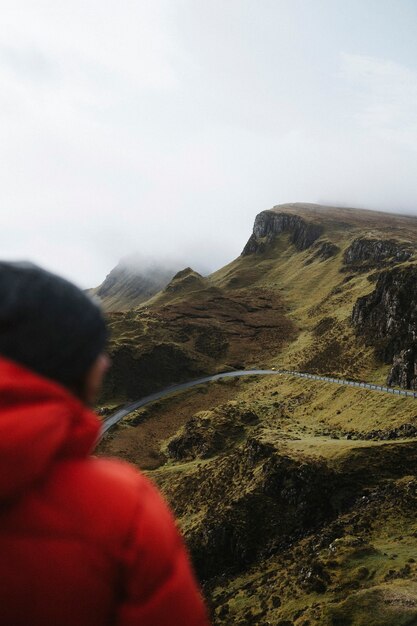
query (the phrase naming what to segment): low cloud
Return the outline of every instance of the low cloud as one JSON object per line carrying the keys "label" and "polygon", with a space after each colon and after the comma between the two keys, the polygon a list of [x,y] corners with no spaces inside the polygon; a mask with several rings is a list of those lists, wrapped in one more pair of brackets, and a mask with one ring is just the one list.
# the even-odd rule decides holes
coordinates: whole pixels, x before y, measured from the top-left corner
{"label": "low cloud", "polygon": [[389,60],[365,56],[349,54],[342,54],[342,71],[349,85],[356,107],[356,117],[360,125],[365,129],[375,133],[388,141],[402,145],[413,151],[417,151],[417,71]]}
{"label": "low cloud", "polygon": [[[417,209],[416,116],[416,66],[393,58],[402,48],[393,44],[387,57],[381,56],[380,42],[392,34],[392,23],[401,21],[402,37],[415,42],[412,21],[394,6],[379,14],[379,39],[375,37],[371,0],[351,4],[341,13],[331,1],[286,3],[267,0],[260,5],[249,0],[171,2],[167,0],[143,0],[119,3],[84,0],[33,3],[28,0],[6,0],[0,26],[0,256],[7,258],[29,258],[88,287],[99,284],[121,258],[138,252],[147,262],[167,258],[207,274],[239,255],[250,234],[256,213],[282,202],[308,201],[414,213]],[[364,25],[354,35],[345,22]]]}

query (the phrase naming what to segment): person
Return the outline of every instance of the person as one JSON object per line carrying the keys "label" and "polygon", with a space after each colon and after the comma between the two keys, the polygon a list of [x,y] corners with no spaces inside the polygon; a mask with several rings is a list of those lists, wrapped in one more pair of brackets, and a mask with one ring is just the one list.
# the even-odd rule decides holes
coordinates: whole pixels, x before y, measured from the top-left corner
{"label": "person", "polygon": [[98,393],[110,359],[105,355],[106,325],[99,306],[83,292],[65,280],[30,264],[0,262],[0,625],[10,626],[209,626],[206,610],[183,543],[167,505],[152,483],[133,467],[120,461],[97,458],[91,455],[100,432],[100,421],[90,408]]}

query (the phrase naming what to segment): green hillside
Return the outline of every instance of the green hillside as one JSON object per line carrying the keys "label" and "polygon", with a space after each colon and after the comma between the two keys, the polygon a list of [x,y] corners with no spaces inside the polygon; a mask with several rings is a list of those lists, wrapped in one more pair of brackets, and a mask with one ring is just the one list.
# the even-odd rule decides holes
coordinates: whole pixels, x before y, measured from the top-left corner
{"label": "green hillside", "polygon": [[[228,379],[172,395],[129,416],[102,441],[98,453],[120,456],[141,467],[160,485],[178,518],[217,625],[336,626],[392,626],[417,624],[417,405],[414,399],[358,388],[287,376]],[[201,374],[241,367],[282,367],[416,388],[417,218],[372,212],[297,204],[280,206],[257,215],[253,233],[239,258],[206,279],[189,269],[177,275],[165,289],[144,304],[125,313],[111,313],[113,371],[102,401],[113,404]]]}
{"label": "green hillside", "polygon": [[[256,236],[252,235],[244,254],[211,276],[204,278],[189,268],[176,275],[165,289],[143,304],[128,311],[109,314],[112,337],[111,349],[114,365],[105,396],[107,400],[139,397],[150,390],[197,375],[241,367],[282,365],[289,368],[361,378],[381,382],[385,381],[397,357],[414,342],[412,328],[399,328],[402,317],[412,317],[413,302],[395,301],[396,293],[388,292],[386,299],[399,316],[394,329],[395,349],[384,353],[383,344],[390,342],[390,331],[382,326],[393,314],[376,303],[380,316],[381,331],[371,334],[366,320],[373,318],[372,306],[367,318],[352,324],[352,313],[359,298],[374,293],[378,274],[402,271],[412,282],[416,273],[417,219],[362,210],[328,208],[312,205],[282,205],[258,215],[255,224]],[[277,233],[270,232],[276,219],[294,219]],[[400,362],[397,382],[402,382]]]}

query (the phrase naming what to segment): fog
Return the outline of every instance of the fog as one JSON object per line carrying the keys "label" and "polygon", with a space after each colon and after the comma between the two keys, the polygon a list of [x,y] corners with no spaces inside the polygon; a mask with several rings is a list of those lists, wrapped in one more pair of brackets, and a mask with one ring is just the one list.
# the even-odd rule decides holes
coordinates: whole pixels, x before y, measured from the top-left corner
{"label": "fog", "polygon": [[414,0],[246,0],[108,0],[38,0],[3,0],[0,34],[0,258],[28,258],[64,275],[86,288],[100,283],[121,257],[137,253],[150,264],[163,257],[208,273],[239,255],[249,235],[256,213],[282,202],[317,202],[417,214],[417,9]]}

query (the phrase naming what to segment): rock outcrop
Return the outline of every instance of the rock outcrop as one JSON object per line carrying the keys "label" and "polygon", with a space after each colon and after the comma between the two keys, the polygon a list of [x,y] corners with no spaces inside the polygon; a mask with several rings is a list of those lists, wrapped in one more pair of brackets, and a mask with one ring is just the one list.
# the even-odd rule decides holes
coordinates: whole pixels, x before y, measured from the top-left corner
{"label": "rock outcrop", "polygon": [[408,388],[417,389],[417,267],[413,266],[406,268],[382,272],[378,277],[375,289],[372,293],[357,300],[352,313],[352,322],[360,334],[364,336],[368,343],[375,346],[378,356],[386,363],[393,363],[387,382],[391,385],[397,385]]}
{"label": "rock outcrop", "polygon": [[336,255],[340,250],[338,246],[329,241],[324,241],[317,245],[317,250],[314,256],[324,261]]}
{"label": "rock outcrop", "polygon": [[417,389],[417,349],[415,345],[414,346],[403,350],[397,355],[394,357],[392,367],[389,375],[386,382],[390,385],[394,385],[410,389]]}
{"label": "rock outcrop", "polygon": [[251,236],[242,252],[242,256],[246,256],[251,254],[264,252],[267,247],[273,242],[276,236],[282,233],[289,233],[291,243],[300,251],[308,249],[321,235],[323,231],[323,227],[319,224],[311,223],[298,216],[285,213],[278,213],[267,209],[256,216],[252,235]]}
{"label": "rock outcrop", "polygon": [[[195,527],[186,537],[197,572],[202,580],[207,580],[221,572],[237,572],[245,570],[262,555],[269,554],[291,541],[293,537],[303,535],[308,529],[317,527],[336,514],[332,499],[337,488],[337,477],[324,463],[312,461],[300,463],[275,450],[273,446],[261,442],[255,437],[249,437],[245,445],[231,454],[217,459],[214,473],[212,466],[202,467],[189,481],[188,488],[198,493],[198,499],[202,500],[199,510],[204,513],[204,522]],[[170,498],[181,500],[182,492],[174,490]],[[207,507],[207,501],[217,503]],[[177,509],[177,514],[181,512],[181,504]]]}
{"label": "rock outcrop", "polygon": [[394,265],[409,260],[412,256],[413,252],[410,244],[391,239],[387,240],[382,239],[362,238],[356,238],[345,251],[343,259],[344,263],[349,270],[356,269],[365,271],[373,267],[381,267],[381,265]]}
{"label": "rock outcrop", "polygon": [[319,241],[314,245],[312,249],[313,251],[311,257],[307,260],[305,264],[308,265],[317,260],[321,262],[325,261],[333,257],[340,252],[340,248],[335,244],[327,240],[323,241]]}
{"label": "rock outcrop", "polygon": [[219,407],[211,411],[203,411],[193,416],[184,426],[181,432],[174,437],[168,444],[167,449],[169,456],[175,460],[192,460],[198,458],[208,458],[235,446],[242,436],[247,425],[252,425],[260,420],[252,410],[241,410],[231,403]]}

